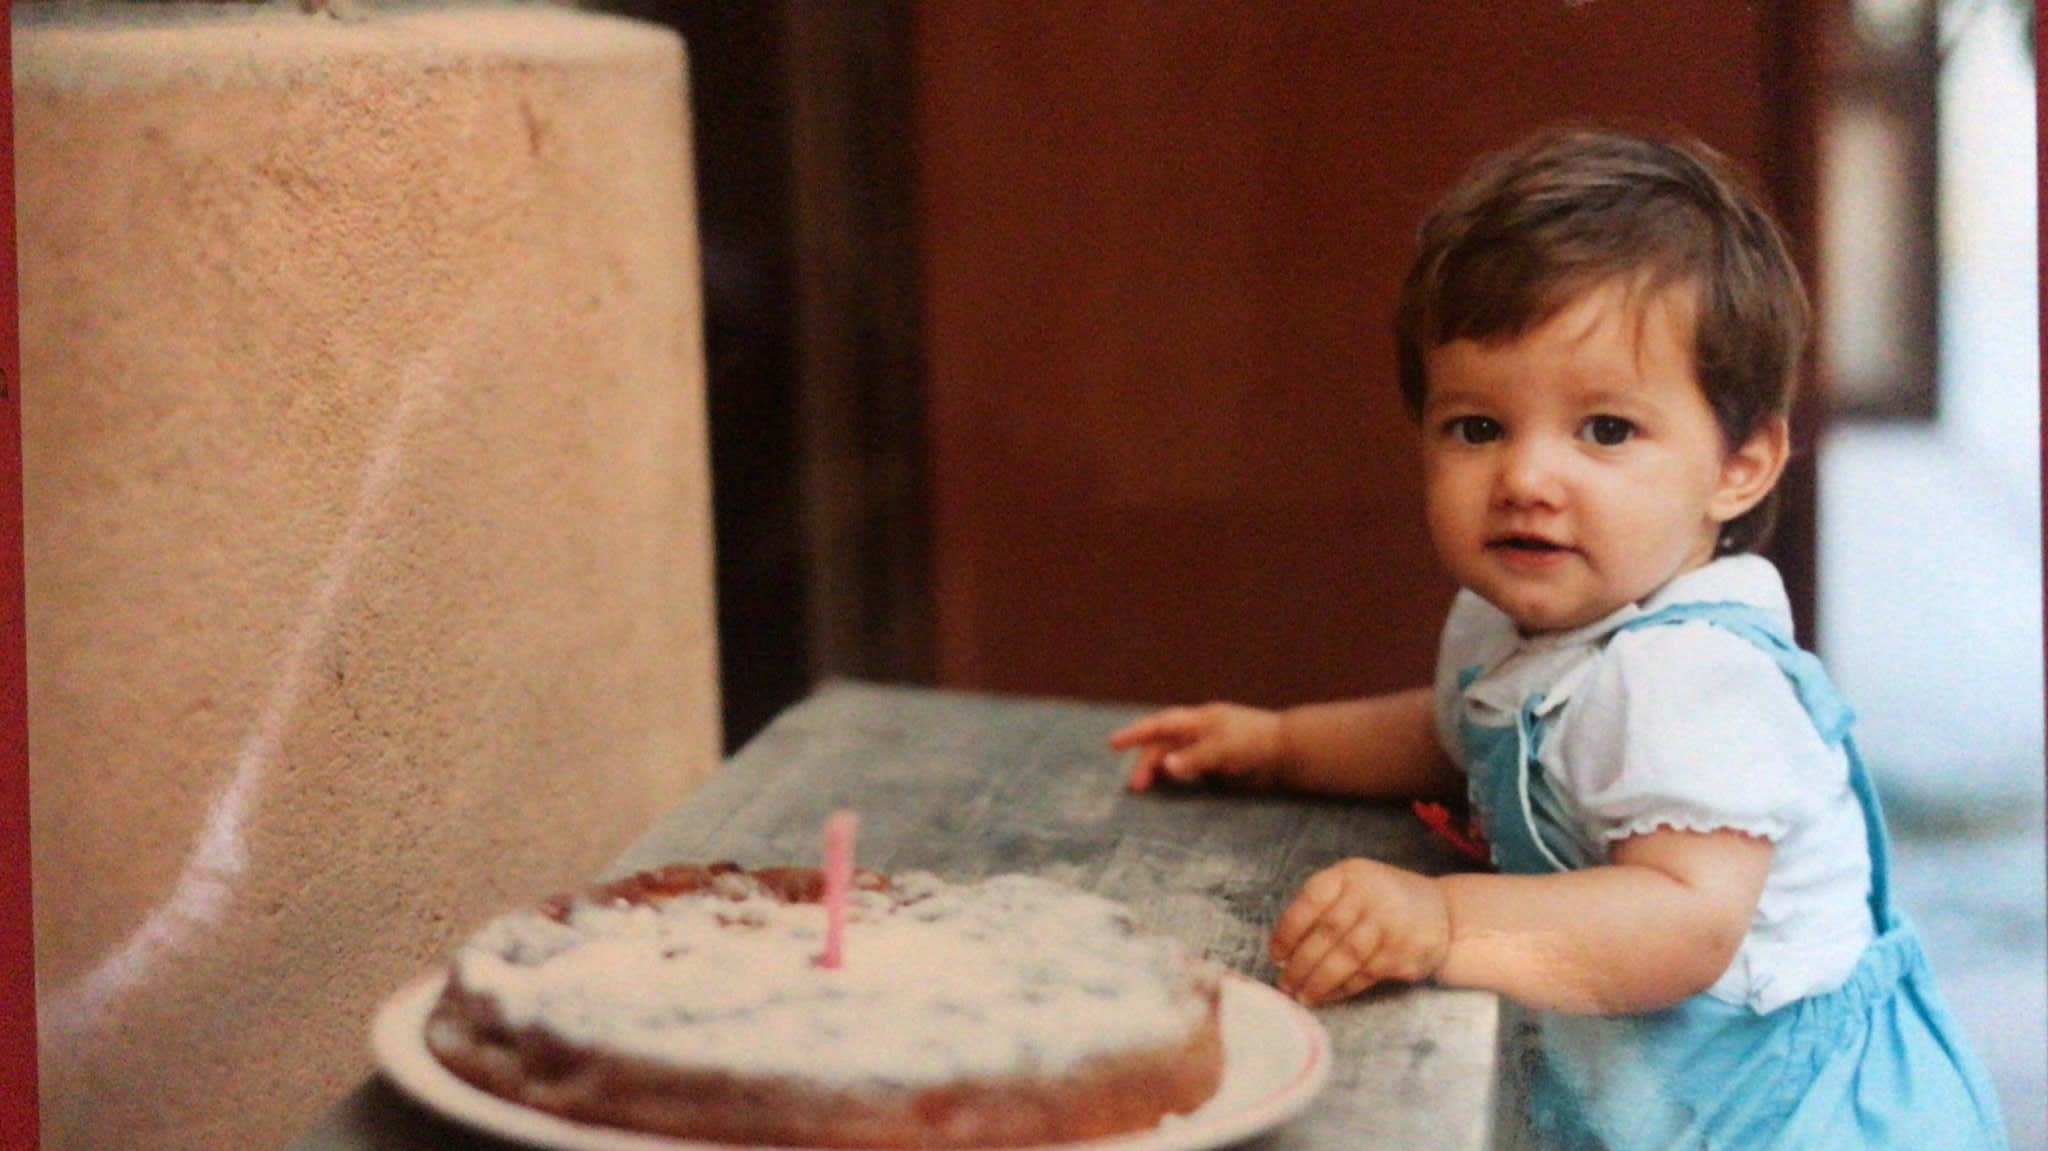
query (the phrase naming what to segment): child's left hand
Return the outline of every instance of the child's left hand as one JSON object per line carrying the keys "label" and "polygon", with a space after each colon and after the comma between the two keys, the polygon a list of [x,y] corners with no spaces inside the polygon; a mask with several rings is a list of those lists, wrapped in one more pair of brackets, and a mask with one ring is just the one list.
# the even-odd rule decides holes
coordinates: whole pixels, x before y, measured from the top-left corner
{"label": "child's left hand", "polygon": [[1308,880],[1277,922],[1268,949],[1281,968],[1279,987],[1303,1003],[1319,1004],[1353,996],[1382,981],[1418,982],[1434,976],[1444,963],[1450,940],[1450,914],[1440,887],[1433,879],[1368,859],[1348,859],[1315,874]]}

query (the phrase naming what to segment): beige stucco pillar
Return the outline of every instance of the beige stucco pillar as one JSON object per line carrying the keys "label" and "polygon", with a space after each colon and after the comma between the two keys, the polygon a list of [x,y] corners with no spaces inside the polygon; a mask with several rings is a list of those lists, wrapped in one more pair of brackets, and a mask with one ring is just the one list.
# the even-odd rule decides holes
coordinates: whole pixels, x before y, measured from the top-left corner
{"label": "beige stucco pillar", "polygon": [[592,875],[716,762],[718,728],[698,264],[682,47],[670,31],[558,8],[375,11],[346,21],[285,5],[14,10],[33,835],[45,1143],[50,1150],[281,1147],[369,1069],[365,1030],[374,1005],[489,912]]}

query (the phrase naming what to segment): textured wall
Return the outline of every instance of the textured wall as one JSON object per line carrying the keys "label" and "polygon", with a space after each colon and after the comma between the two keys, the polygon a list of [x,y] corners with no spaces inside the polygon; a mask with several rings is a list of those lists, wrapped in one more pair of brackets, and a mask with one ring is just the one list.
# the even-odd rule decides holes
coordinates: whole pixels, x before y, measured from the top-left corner
{"label": "textured wall", "polygon": [[376,1003],[489,911],[594,873],[716,761],[718,742],[700,313],[682,45],[668,31],[560,9],[405,11],[345,22],[284,7],[15,10],[33,841],[46,1148],[280,1146],[368,1069],[364,1028]]}

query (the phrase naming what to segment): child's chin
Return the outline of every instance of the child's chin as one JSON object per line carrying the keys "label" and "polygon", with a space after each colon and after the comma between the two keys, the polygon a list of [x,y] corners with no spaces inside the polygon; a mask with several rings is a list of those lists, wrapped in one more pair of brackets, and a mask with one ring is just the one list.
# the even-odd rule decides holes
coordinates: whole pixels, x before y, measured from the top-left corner
{"label": "child's chin", "polygon": [[1597,621],[1610,613],[1613,609],[1594,606],[1521,601],[1498,602],[1493,603],[1512,619],[1519,631],[1526,635],[1536,635],[1569,631]]}
{"label": "child's chin", "polygon": [[1566,631],[1599,620],[1614,609],[1603,605],[1592,588],[1582,586],[1585,582],[1580,572],[1563,570],[1519,578],[1485,568],[1469,573],[1471,577],[1460,582],[1510,618],[1524,635]]}

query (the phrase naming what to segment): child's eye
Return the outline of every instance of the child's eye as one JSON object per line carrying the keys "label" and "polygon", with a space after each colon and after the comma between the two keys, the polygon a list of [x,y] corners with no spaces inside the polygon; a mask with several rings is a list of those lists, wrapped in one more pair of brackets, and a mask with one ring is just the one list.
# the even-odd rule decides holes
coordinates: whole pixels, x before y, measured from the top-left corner
{"label": "child's eye", "polygon": [[1444,425],[1444,433],[1457,442],[1469,445],[1483,444],[1500,439],[1504,430],[1499,422],[1491,418],[1477,415],[1467,415],[1449,419]]}
{"label": "child's eye", "polygon": [[1632,437],[1636,430],[1635,425],[1627,419],[1609,415],[1597,415],[1586,421],[1581,430],[1581,437],[1601,446],[1617,446],[1624,443]]}

